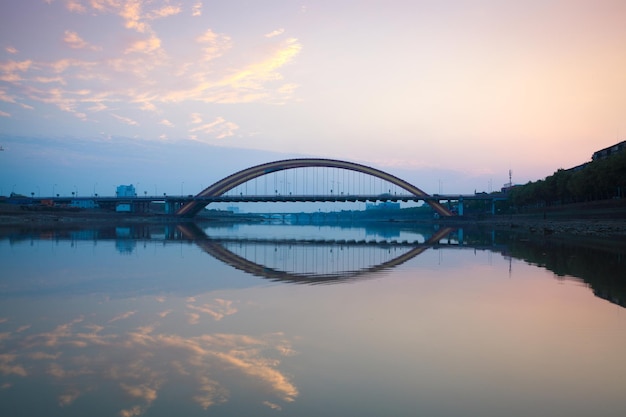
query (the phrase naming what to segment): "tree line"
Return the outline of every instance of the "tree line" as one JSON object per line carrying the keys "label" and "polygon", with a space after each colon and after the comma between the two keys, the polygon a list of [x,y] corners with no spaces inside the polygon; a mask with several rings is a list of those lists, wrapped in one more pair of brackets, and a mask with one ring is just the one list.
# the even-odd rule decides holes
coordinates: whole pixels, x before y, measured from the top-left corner
{"label": "tree line", "polygon": [[528,206],[546,206],[626,197],[626,152],[622,152],[604,159],[595,160],[579,167],[566,170],[560,169],[544,179],[518,186],[510,190],[509,201],[512,205],[519,207]]}

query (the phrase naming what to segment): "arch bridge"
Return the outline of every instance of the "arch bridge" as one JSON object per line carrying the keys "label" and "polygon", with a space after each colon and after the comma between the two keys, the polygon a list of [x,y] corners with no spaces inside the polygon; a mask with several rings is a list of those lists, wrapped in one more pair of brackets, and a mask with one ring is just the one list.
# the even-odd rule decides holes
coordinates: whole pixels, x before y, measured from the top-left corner
{"label": "arch bridge", "polygon": [[[423,200],[428,204],[441,216],[449,217],[456,215],[439,202],[436,197],[431,196],[412,184],[393,175],[378,169],[364,165],[340,160],[316,158],[301,158],[275,161],[247,168],[226,177],[218,181],[200,192],[176,211],[177,216],[191,218],[205,208],[209,203],[225,201],[235,202],[252,201],[292,202],[299,201],[363,201],[392,200],[396,201]],[[274,183],[274,193],[251,196],[246,194],[242,191],[237,195],[226,197],[228,193],[260,178],[269,176],[282,171],[294,171],[302,168],[327,168],[336,169],[342,172],[364,174],[372,178],[384,181],[388,184],[401,192],[401,196],[391,194],[391,190],[376,194],[371,192],[367,194],[361,193],[353,193],[347,194],[336,191],[334,173],[331,182],[330,193],[321,193],[317,195],[294,194],[291,192],[279,194],[278,187]],[[345,175],[337,176],[336,184],[340,183],[339,178],[345,179]],[[305,177],[301,181],[308,181]],[[284,182],[288,182],[287,176]]]}

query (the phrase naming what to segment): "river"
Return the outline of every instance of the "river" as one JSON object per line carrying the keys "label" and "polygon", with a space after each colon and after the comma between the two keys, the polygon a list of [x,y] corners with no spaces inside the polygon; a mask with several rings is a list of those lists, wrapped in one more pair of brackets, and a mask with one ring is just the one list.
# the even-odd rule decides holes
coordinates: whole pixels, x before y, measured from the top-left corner
{"label": "river", "polygon": [[278,416],[626,416],[626,256],[622,247],[589,245],[584,242],[537,238],[487,230],[448,229],[434,226],[300,226],[276,224],[187,225],[183,224],[11,229],[0,233],[0,408],[1,416]]}

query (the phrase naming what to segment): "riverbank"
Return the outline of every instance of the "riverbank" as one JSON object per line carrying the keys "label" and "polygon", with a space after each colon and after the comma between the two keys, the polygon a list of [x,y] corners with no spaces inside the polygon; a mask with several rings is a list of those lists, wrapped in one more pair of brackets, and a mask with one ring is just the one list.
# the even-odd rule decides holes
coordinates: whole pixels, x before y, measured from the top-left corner
{"label": "riverbank", "polygon": [[[555,235],[590,236],[607,238],[616,237],[626,238],[626,219],[595,219],[591,218],[583,219],[547,219],[524,216],[494,216],[487,218],[479,219],[463,218],[448,220],[438,219],[436,223],[449,225],[455,227],[471,227],[492,228],[500,230],[508,230],[544,236]],[[121,224],[144,223],[178,223],[182,219],[160,215],[135,215],[115,213],[86,212],[64,212],[46,213],[39,212],[9,213],[0,213],[0,227],[14,226],[29,227],[59,227],[83,224],[88,225],[117,223]],[[214,217],[204,216],[192,220],[202,222],[246,222],[252,220],[245,217],[222,216]]]}
{"label": "riverbank", "polygon": [[548,220],[532,218],[501,216],[495,216],[489,219],[483,219],[472,221],[466,221],[462,222],[456,221],[448,223],[459,226],[463,223],[469,225],[473,225],[485,227],[491,227],[501,230],[513,230],[526,233],[546,236],[553,235],[589,236],[604,237],[621,237],[626,238],[626,221],[621,219],[568,219]]}

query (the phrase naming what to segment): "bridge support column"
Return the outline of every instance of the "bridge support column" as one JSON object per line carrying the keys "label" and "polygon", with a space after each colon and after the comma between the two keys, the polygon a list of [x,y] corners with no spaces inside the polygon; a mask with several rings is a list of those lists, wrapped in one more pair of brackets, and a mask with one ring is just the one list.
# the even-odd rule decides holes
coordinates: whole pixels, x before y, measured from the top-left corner
{"label": "bridge support column", "polygon": [[463,216],[464,208],[463,202],[463,198],[461,196],[458,201],[458,214],[459,216]]}
{"label": "bridge support column", "polygon": [[491,214],[494,215],[495,215],[495,200],[494,198],[491,202]]}
{"label": "bridge support column", "polygon": [[173,214],[177,211],[177,207],[178,208],[176,203],[169,201],[165,201],[165,213],[168,214]]}

